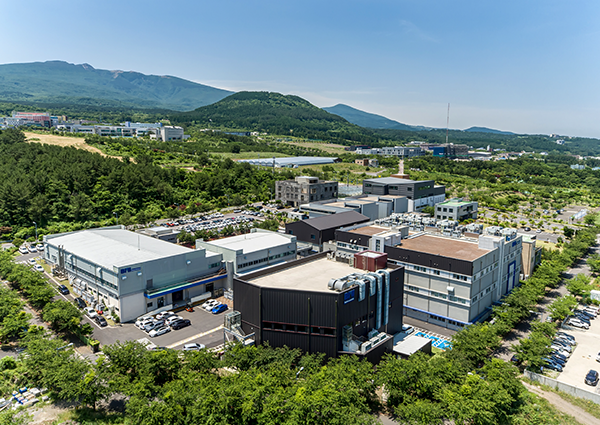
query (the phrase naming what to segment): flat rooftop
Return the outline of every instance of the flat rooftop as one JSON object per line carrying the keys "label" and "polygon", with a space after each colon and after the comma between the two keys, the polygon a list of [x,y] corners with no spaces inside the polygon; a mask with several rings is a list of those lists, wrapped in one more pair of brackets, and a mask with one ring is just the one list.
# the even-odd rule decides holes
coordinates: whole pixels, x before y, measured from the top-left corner
{"label": "flat rooftop", "polygon": [[407,184],[411,184],[419,182],[429,181],[431,180],[416,180],[404,179],[393,177],[380,177],[382,178],[364,179],[364,182],[367,182],[381,184],[400,184],[398,185]]}
{"label": "flat rooftop", "polygon": [[351,267],[346,263],[338,262],[324,257],[319,259],[298,265],[292,265],[289,267],[272,273],[247,280],[249,282],[262,287],[312,291],[331,293],[335,292],[328,289],[328,282],[333,278],[341,278],[353,273],[362,274],[369,272]]}
{"label": "flat rooftop", "polygon": [[353,230],[349,230],[349,232],[368,236],[372,236],[383,232],[398,233],[396,232],[391,232],[391,230],[389,227],[371,226],[365,226]]}
{"label": "flat rooftop", "polygon": [[467,261],[472,261],[485,255],[491,251],[480,249],[478,243],[440,237],[429,235],[419,235],[412,238],[404,239],[398,247],[403,249],[451,258],[454,258]]}
{"label": "flat rooftop", "polygon": [[208,244],[230,249],[235,251],[242,250],[244,254],[264,250],[276,246],[280,246],[286,244],[292,244],[291,238],[278,233],[256,232],[252,232],[247,234],[224,238],[207,242]]}
{"label": "flat rooftop", "polygon": [[[73,253],[79,257],[85,259],[109,269],[130,264],[140,263],[177,255],[193,253],[194,250],[148,236],[123,229],[114,227],[115,228],[106,228],[92,229],[57,235],[47,235],[45,241],[54,246],[62,245],[66,251]],[[210,257],[218,254],[206,250],[206,257]]]}
{"label": "flat rooftop", "polygon": [[437,204],[437,206],[443,206],[458,207],[466,205],[472,204],[475,202],[468,201],[448,200],[447,201]]}

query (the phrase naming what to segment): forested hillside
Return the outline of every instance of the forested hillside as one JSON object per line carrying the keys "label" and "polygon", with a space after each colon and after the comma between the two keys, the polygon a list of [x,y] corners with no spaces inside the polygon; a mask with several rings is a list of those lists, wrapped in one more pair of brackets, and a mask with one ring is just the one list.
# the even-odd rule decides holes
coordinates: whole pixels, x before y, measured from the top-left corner
{"label": "forested hillside", "polygon": [[116,107],[125,107],[164,108],[183,111],[210,104],[228,96],[231,92],[171,76],[146,75],[138,72],[114,71],[96,69],[87,64],[76,65],[61,61],[40,62],[0,65],[0,99],[7,101],[20,101]]}
{"label": "forested hillside", "polygon": [[274,173],[252,167],[248,164],[206,157],[202,157],[202,172],[195,173],[176,168],[164,168],[153,164],[152,155],[141,153],[132,160],[109,158],[82,150],[24,142],[25,138],[21,132],[14,130],[6,130],[0,133],[0,183],[0,226],[32,226],[33,220],[40,226],[58,222],[83,222],[111,218],[114,210],[122,216],[136,216],[140,223],[166,216],[173,209],[189,213],[228,204],[225,197],[229,195],[231,204],[242,204],[251,196],[257,197],[269,192],[275,179],[292,178],[290,172]]}

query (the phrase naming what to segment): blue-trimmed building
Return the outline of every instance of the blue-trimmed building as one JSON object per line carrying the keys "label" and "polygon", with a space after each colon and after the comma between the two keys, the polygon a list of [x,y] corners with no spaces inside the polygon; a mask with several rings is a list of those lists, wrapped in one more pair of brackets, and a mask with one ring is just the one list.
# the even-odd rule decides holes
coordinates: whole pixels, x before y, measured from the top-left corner
{"label": "blue-trimmed building", "polygon": [[121,225],[45,236],[44,260],[67,275],[75,293],[91,305],[101,303],[119,315],[122,322],[130,321],[148,312],[176,308],[207,293],[226,286],[227,274],[221,254],[204,249],[191,249],[127,230]]}

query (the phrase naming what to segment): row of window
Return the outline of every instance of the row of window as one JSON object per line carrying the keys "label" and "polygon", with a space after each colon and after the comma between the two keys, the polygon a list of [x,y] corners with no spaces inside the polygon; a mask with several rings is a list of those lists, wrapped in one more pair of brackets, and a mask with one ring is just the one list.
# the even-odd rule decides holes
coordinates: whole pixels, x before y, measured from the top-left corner
{"label": "row of window", "polygon": [[402,262],[393,260],[390,260],[390,262],[400,265],[404,266],[406,270],[412,270],[421,272],[428,273],[465,282],[471,282],[472,278],[469,276],[461,275],[438,270],[439,269],[430,269],[425,267]]}
{"label": "row of window", "polygon": [[472,303],[474,303],[488,294],[497,287],[497,283],[493,283],[493,284],[478,294],[474,296],[471,300]]}
{"label": "row of window", "polygon": [[445,294],[414,286],[409,285],[405,285],[404,289],[408,291],[422,294],[427,296],[431,296],[437,298],[466,305],[470,305],[470,301],[462,298],[457,297],[453,295]]}
{"label": "row of window", "polygon": [[265,262],[274,260],[288,256],[294,255],[296,253],[293,251],[289,251],[283,253],[277,254],[269,257],[265,257],[257,260],[251,261],[238,265],[238,269],[244,268],[258,264],[264,263]]}
{"label": "row of window", "polygon": [[70,263],[67,263],[67,267],[74,271],[75,273],[84,275],[89,277],[92,281],[101,285],[102,286],[108,287],[114,290],[118,291],[118,286],[99,277]]}
{"label": "row of window", "polygon": [[219,267],[221,266],[221,262],[217,262],[219,263],[213,263],[209,265],[209,268],[214,268]]}
{"label": "row of window", "polygon": [[263,329],[275,331],[279,331],[284,332],[302,334],[315,334],[329,336],[336,336],[335,328],[323,327],[318,327],[314,326],[310,327],[306,325],[292,324],[273,322],[263,321],[262,324]]}

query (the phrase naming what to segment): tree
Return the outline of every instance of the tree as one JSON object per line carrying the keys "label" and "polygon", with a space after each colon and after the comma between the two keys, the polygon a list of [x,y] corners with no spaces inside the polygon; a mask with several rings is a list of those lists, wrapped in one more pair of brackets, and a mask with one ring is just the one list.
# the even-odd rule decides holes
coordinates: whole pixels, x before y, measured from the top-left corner
{"label": "tree", "polygon": [[0,327],[0,341],[4,342],[12,338],[22,337],[29,327],[29,322],[32,318],[31,314],[25,312],[25,311],[21,311],[17,313],[6,317],[2,321]]}
{"label": "tree", "polygon": [[424,207],[422,211],[424,213],[428,214],[433,217],[435,214],[435,207],[433,206],[429,206]]}
{"label": "tree", "polygon": [[574,229],[566,226],[563,229],[564,236],[569,239],[571,239],[573,236],[575,232]]}
{"label": "tree", "polygon": [[600,273],[600,254],[594,253],[589,256],[587,260],[587,263],[592,273],[596,274]]}
{"label": "tree", "polygon": [[571,314],[572,309],[576,307],[578,303],[574,296],[570,295],[566,295],[556,299],[548,308],[552,318],[555,320],[562,321]]}
{"label": "tree", "polygon": [[81,311],[70,302],[60,299],[47,304],[43,310],[43,319],[51,324],[53,329],[59,332],[67,332],[76,333],[83,317]]}

